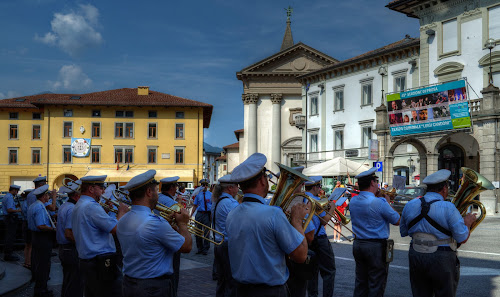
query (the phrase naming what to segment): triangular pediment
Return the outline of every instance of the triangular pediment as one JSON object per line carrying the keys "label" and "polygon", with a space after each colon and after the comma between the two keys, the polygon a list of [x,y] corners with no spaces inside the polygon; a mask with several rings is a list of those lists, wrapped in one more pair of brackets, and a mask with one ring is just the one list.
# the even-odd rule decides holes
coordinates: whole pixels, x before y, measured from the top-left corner
{"label": "triangular pediment", "polygon": [[302,43],[298,43],[293,46],[249,66],[237,73],[237,77],[248,75],[260,75],[291,74],[296,75],[318,70],[326,66],[332,65],[339,61]]}

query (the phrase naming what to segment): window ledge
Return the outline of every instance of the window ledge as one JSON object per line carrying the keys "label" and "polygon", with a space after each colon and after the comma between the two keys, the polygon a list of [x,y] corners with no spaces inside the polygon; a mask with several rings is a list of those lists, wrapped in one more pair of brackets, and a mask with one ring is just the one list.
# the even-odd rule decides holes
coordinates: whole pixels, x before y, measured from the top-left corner
{"label": "window ledge", "polygon": [[339,110],[334,110],[333,113],[339,112],[343,112],[346,110],[344,109],[337,109]]}
{"label": "window ledge", "polygon": [[439,55],[439,60],[449,57],[454,56],[458,56],[460,55],[460,51],[458,50],[454,50],[456,51],[446,52],[448,53],[443,53]]}
{"label": "window ledge", "polygon": [[364,104],[360,105],[361,108],[370,106],[373,107],[373,103],[369,103],[371,104],[366,104],[362,105]]}
{"label": "window ledge", "polygon": [[319,113],[315,113],[317,114],[310,114],[309,117],[318,116],[319,116]]}

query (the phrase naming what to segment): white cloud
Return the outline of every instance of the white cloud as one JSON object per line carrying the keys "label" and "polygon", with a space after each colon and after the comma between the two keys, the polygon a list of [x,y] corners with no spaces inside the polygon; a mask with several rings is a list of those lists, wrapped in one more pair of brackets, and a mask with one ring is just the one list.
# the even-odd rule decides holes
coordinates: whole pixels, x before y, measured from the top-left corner
{"label": "white cloud", "polygon": [[55,13],[51,23],[52,31],[42,36],[35,35],[35,40],[36,40],[48,45],[56,45],[71,56],[76,56],[80,54],[88,48],[101,45],[103,41],[102,35],[97,31],[99,12],[97,8],[89,4],[87,5],[79,5],[79,9],[76,11],[71,11],[67,14],[59,13]]}
{"label": "white cloud", "polygon": [[59,89],[74,90],[80,90],[88,88],[92,84],[92,80],[85,74],[79,66],[72,64],[74,65],[63,65],[59,72],[59,76],[57,81],[49,81],[50,87],[55,90]]}
{"label": "white cloud", "polygon": [[19,97],[22,95],[19,92],[15,91],[7,91],[7,93],[0,92],[0,99],[5,99]]}

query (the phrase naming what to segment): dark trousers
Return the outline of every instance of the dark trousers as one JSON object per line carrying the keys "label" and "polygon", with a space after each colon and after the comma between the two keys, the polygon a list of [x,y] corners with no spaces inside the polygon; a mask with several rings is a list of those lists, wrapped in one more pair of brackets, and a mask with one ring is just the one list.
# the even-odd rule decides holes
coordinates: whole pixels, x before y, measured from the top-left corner
{"label": "dark trousers", "polygon": [[179,283],[180,263],[180,252],[176,252],[173,256],[173,272],[174,270],[172,281],[173,290],[173,294],[172,296],[176,297],[177,295],[178,287]]}
{"label": "dark trousers", "polygon": [[287,290],[286,285],[271,286],[260,284],[246,284],[236,283],[237,297],[289,297]]}
{"label": "dark trousers", "polygon": [[417,252],[410,246],[409,255],[410,277],[412,292],[414,297],[422,296],[451,297],[455,296],[460,276],[460,263],[454,251],[437,251],[433,253],[421,253]]}
{"label": "dark trousers", "polygon": [[[208,211],[198,211],[195,216],[195,220],[207,226],[211,226],[211,213]],[[196,239],[196,243],[198,251],[199,252],[208,252],[208,251],[210,247],[210,242],[197,236]],[[205,228],[198,224],[195,226],[203,230],[204,235],[207,239],[209,236],[209,229]]]}
{"label": "dark trousers", "polygon": [[389,263],[386,262],[386,239],[370,240],[361,240],[355,239],[353,245],[353,253],[356,263],[356,272],[354,296],[367,296],[372,297],[384,295],[388,273]]}
{"label": "dark trousers", "polygon": [[286,283],[288,288],[289,294],[290,297],[306,297],[306,290],[308,282],[308,280],[307,280],[302,277],[301,277],[295,272],[290,269],[290,274],[289,278]]}
{"label": "dark trousers", "polygon": [[216,276],[217,280],[216,297],[236,297],[235,281],[232,277],[228,251],[228,242],[224,241],[221,246],[214,246],[214,260],[216,268]]}
{"label": "dark trousers", "polygon": [[175,296],[172,281],[172,276],[160,278],[148,279],[138,279],[129,277],[125,275],[123,278],[123,297],[170,297]]}
{"label": "dark trousers", "polygon": [[88,260],[80,259],[79,263],[80,265],[80,273],[84,280],[84,291],[85,297],[111,297],[109,296],[118,297],[122,297],[122,275],[116,264],[114,268],[115,271],[114,276],[111,280],[107,280],[100,275],[98,266],[98,262],[95,258]]}
{"label": "dark trousers", "polygon": [[79,262],[78,255],[75,245],[68,244],[66,245],[59,245],[59,257],[63,270],[63,280],[61,292],[61,297],[83,297],[83,280],[80,276]]}
{"label": "dark trousers", "polygon": [[332,247],[326,235],[322,235],[315,238],[315,244],[313,244],[312,249],[315,252],[318,259],[318,271],[314,272],[314,277],[310,280],[308,282],[307,288],[308,296],[313,297],[318,297],[318,272],[320,273],[323,280],[323,297],[332,297],[334,290],[334,283],[336,271],[335,259]]}
{"label": "dark trousers", "polygon": [[9,214],[5,216],[4,215],[5,231],[5,239],[4,256],[9,256],[13,253],[17,227],[18,223],[18,218],[17,220],[16,214]]}
{"label": "dark trousers", "polygon": [[32,275],[35,282],[34,292],[35,296],[42,296],[48,292],[47,283],[50,275],[51,263],[50,259],[51,257],[53,237],[53,232],[48,232],[39,231],[35,232],[32,232],[32,243],[33,247],[31,255],[32,271]]}

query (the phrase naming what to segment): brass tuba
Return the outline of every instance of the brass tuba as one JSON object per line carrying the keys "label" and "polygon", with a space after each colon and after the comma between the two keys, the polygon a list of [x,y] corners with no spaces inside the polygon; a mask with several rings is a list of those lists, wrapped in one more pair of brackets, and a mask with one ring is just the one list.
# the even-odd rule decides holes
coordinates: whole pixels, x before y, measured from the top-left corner
{"label": "brass tuba", "polygon": [[471,169],[466,167],[462,167],[461,169],[463,173],[460,186],[457,192],[453,197],[451,201],[455,206],[463,217],[467,212],[469,206],[475,205],[481,210],[481,214],[471,226],[470,231],[471,233],[484,219],[486,215],[486,210],[484,206],[481,202],[472,200],[479,194],[484,191],[488,190],[492,190],[495,188],[491,182],[483,176],[475,171]]}
{"label": "brass tuba", "polygon": [[310,203],[310,211],[308,217],[303,222],[303,230],[305,231],[312,218],[316,210],[316,205],[315,200],[304,193],[294,193],[297,188],[305,181],[311,181],[308,177],[293,169],[277,162],[275,163],[280,169],[280,174],[275,192],[269,204],[269,205],[280,207],[288,216],[287,212],[289,212],[292,206],[298,203],[303,203],[304,199],[307,199]]}

